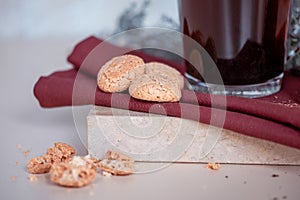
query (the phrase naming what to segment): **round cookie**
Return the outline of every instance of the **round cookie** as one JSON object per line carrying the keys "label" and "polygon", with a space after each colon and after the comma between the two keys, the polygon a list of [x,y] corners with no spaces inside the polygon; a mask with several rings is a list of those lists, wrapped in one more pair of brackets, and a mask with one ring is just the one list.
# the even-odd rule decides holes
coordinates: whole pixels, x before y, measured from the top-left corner
{"label": "round cookie", "polygon": [[129,88],[129,94],[134,98],[143,100],[161,102],[176,102],[180,100],[181,96],[181,90],[179,84],[173,80],[171,80],[166,76],[162,74],[156,73],[152,74],[145,74],[134,80],[131,84]]}
{"label": "round cookie", "polygon": [[137,56],[131,55],[123,55],[121,56],[115,57],[110,60],[102,66],[102,67],[99,71],[97,77],[97,84],[100,90],[113,93],[114,92],[121,92],[127,90],[132,80],[141,75],[145,73],[145,68],[143,59]]}
{"label": "round cookie", "polygon": [[178,71],[174,68],[162,63],[156,62],[150,62],[145,64],[145,73],[148,74],[159,74],[162,76],[166,76],[169,81],[173,81],[177,84],[179,85],[179,86],[181,90],[184,86],[184,78],[179,71]]}
{"label": "round cookie", "polygon": [[56,164],[53,164],[50,170],[50,180],[55,183],[62,186],[73,187],[82,187],[89,184],[95,179],[96,175],[96,171],[86,166],[79,166],[73,165],[69,163],[60,163]]}

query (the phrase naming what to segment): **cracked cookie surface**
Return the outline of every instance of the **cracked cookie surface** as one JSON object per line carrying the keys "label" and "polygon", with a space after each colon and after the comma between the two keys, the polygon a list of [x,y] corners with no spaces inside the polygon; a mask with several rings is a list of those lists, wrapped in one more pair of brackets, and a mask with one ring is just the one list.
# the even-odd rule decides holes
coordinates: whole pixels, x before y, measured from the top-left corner
{"label": "cracked cookie surface", "polygon": [[126,90],[129,86],[132,81],[133,80],[137,77],[145,73],[145,68],[143,59],[137,56],[131,55],[123,55],[121,56],[115,57],[110,60],[103,65],[99,71],[97,77],[97,84],[99,89],[105,92],[121,92]]}

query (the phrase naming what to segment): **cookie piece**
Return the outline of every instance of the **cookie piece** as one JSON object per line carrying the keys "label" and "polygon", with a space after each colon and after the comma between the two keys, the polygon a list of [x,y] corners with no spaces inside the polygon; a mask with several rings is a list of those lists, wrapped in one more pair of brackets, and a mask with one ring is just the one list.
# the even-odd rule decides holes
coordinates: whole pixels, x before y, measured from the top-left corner
{"label": "cookie piece", "polygon": [[168,65],[162,63],[156,62],[150,62],[145,64],[145,73],[148,74],[159,74],[162,76],[163,76],[171,82],[174,82],[175,84],[179,84],[178,85],[181,90],[184,86],[184,78],[180,72],[174,68]]}
{"label": "cookie piece", "polygon": [[113,160],[104,159],[100,161],[99,165],[102,170],[109,173],[113,175],[129,175],[133,173],[134,173],[135,169],[133,162],[126,161],[114,160]]}
{"label": "cookie piece", "polygon": [[219,170],[220,168],[220,164],[218,163],[208,163],[206,166],[207,169],[215,170]]}
{"label": "cookie piece", "polygon": [[105,155],[104,158],[104,159],[111,160],[126,161],[130,162],[134,162],[134,160],[128,156],[125,155],[119,152],[112,150],[108,150]]}
{"label": "cookie piece", "polygon": [[99,167],[105,172],[109,173],[113,175],[129,175],[133,173],[134,173],[135,169],[134,160],[131,158],[121,153],[112,150],[108,150],[110,151],[107,151],[104,157],[104,159],[99,162]]}
{"label": "cookie piece", "polygon": [[161,102],[176,102],[180,100],[181,96],[181,90],[179,85],[173,81],[168,78],[167,76],[159,74],[160,73],[156,73],[154,74],[145,74],[141,76],[133,81],[129,88],[129,94],[134,98],[143,100]]}
{"label": "cookie piece", "polygon": [[87,167],[91,169],[96,170],[98,169],[98,163],[101,161],[95,158],[93,158],[88,155],[89,156],[80,157],[82,156],[75,156],[69,161],[67,162],[70,164],[74,166],[81,167],[79,166],[86,167]]}
{"label": "cookie piece", "polygon": [[102,67],[99,71],[97,77],[97,84],[99,89],[105,92],[121,92],[127,90],[132,80],[141,75],[145,73],[145,68],[143,59],[137,56],[131,55],[124,55],[122,56],[114,57],[102,66]]}
{"label": "cookie piece", "polygon": [[34,174],[48,173],[50,170],[52,165],[51,160],[51,158],[47,155],[43,156],[38,156],[37,158],[33,158],[28,162],[27,167],[27,171]]}
{"label": "cookie piece", "polygon": [[96,171],[88,167],[84,166],[78,166],[68,163],[57,163],[52,165],[50,172],[50,180],[55,183],[62,186],[71,187],[82,187],[92,183],[96,176]]}
{"label": "cookie piece", "polygon": [[74,148],[71,146],[67,144],[59,142],[55,143],[54,142],[54,147],[48,149],[46,153],[50,158],[52,163],[57,163],[64,162],[69,160],[74,156],[76,152]]}

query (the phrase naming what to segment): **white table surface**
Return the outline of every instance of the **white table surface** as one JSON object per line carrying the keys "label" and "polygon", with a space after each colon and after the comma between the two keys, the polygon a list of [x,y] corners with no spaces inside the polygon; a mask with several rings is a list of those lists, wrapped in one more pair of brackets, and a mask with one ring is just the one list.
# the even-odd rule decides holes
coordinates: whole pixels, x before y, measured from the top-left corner
{"label": "white table surface", "polygon": [[[300,199],[300,166],[283,166],[241,165],[222,164],[220,170],[214,171],[205,168],[205,164],[173,164],[166,168],[155,172],[124,177],[104,177],[99,174],[92,185],[79,189],[68,189],[52,184],[47,175],[38,175],[38,180],[30,183],[26,169],[26,164],[30,158],[44,154],[47,148],[52,146],[55,141],[65,142],[75,147],[79,155],[85,155],[87,152],[79,137],[73,120],[72,109],[68,107],[49,109],[42,109],[33,95],[33,85],[41,75],[46,75],[56,70],[68,69],[70,65],[66,62],[66,58],[75,43],[83,38],[73,38],[66,39],[59,38],[53,39],[28,41],[16,40],[0,41],[0,53],[1,71],[0,75],[1,107],[0,119],[1,123],[0,130],[2,138],[0,142],[1,169],[0,174],[0,200],[29,199],[70,199],[74,200],[81,199],[250,199]],[[22,155],[25,150],[31,150],[28,156]],[[18,145],[22,145],[22,149],[18,149]],[[273,178],[273,173],[279,176]],[[11,180],[14,175],[17,180]]]}

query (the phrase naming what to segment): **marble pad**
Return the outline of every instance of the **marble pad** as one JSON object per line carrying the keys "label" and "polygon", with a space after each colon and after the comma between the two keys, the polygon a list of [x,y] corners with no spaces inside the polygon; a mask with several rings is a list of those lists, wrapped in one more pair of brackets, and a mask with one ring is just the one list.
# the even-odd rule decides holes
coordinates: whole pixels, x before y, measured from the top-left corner
{"label": "marble pad", "polygon": [[132,111],[107,107],[94,106],[90,111],[87,117],[87,132],[88,150],[91,155],[101,159],[108,149],[113,149],[123,153],[132,157],[137,161],[150,162],[182,162],[193,163],[198,162],[202,163],[211,162],[226,163],[249,164],[277,164],[300,165],[300,150],[272,142],[248,136],[194,121],[180,118]]}

